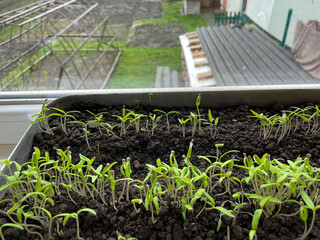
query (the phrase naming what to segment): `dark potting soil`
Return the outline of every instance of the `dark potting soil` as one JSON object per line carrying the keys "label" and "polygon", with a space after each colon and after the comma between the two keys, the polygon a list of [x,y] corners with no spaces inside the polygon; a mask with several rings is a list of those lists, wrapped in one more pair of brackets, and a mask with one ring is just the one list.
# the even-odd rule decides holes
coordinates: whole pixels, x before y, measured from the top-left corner
{"label": "dark potting soil", "polygon": [[[96,126],[89,126],[90,135],[89,140],[92,150],[90,151],[84,138],[81,124],[68,124],[68,136],[65,135],[60,126],[59,119],[54,119],[50,122],[55,136],[42,133],[36,133],[33,145],[40,149],[41,153],[48,152],[52,160],[57,158],[56,149],[65,150],[69,145],[74,163],[79,162],[79,153],[89,158],[96,157],[94,166],[104,165],[108,163],[119,162],[113,168],[117,177],[121,177],[119,169],[123,158],[131,157],[132,179],[144,179],[148,172],[147,163],[155,165],[158,158],[162,161],[168,163],[171,150],[174,150],[180,167],[184,166],[182,155],[187,153],[191,138],[191,125],[187,123],[186,137],[182,138],[182,128],[178,121],[182,116],[185,120],[191,111],[196,114],[196,108],[163,108],[139,106],[128,107],[135,112],[147,115],[157,113],[153,109],[160,109],[166,111],[179,111],[182,115],[174,114],[169,115],[170,125],[170,131],[168,131],[164,115],[155,129],[154,136],[151,136],[151,121],[146,122],[146,118],[142,118],[140,126],[140,132],[136,133],[133,124],[128,128],[125,136],[119,137],[120,123],[113,115],[121,115],[122,106],[111,106],[105,107],[94,104],[84,104],[80,103],[73,106],[71,110],[79,110],[82,114],[73,114],[77,119],[84,122],[95,117],[86,111],[87,109],[94,113],[107,112],[103,117],[104,121],[112,125],[117,125],[113,132],[118,136],[108,136],[105,131],[101,134]],[[104,206],[100,199],[89,199],[73,194],[73,198],[78,204],[72,203],[66,192],[61,189],[61,195],[55,198],[55,207],[48,207],[53,215],[64,212],[75,212],[82,208],[90,208],[96,211],[97,216],[84,213],[80,215],[80,235],[85,239],[117,239],[116,230],[126,237],[135,237],[140,240],[153,239],[179,240],[186,239],[194,240],[207,239],[249,239],[252,217],[255,210],[254,205],[246,204],[235,220],[227,216],[223,216],[221,228],[217,232],[217,228],[220,212],[214,210],[205,210],[197,219],[196,216],[203,206],[200,200],[194,206],[194,212],[187,212],[187,220],[183,220],[181,210],[172,206],[161,206],[159,215],[156,215],[156,223],[152,223],[150,213],[140,206],[140,213],[136,213],[131,202],[127,202],[123,199],[117,203],[118,212],[114,210],[113,206]],[[240,151],[226,156],[222,161],[230,159],[233,154],[237,159],[242,160],[244,154],[261,156],[265,153],[269,153],[272,158],[295,159],[299,156],[303,157],[310,152],[313,167],[320,167],[320,142],[318,134],[305,134],[306,129],[303,125],[293,134],[288,135],[278,144],[273,135],[265,141],[260,135],[260,122],[256,119],[250,118],[251,114],[250,109],[268,116],[275,114],[281,114],[281,110],[289,109],[290,106],[274,105],[267,108],[240,106],[212,109],[214,118],[219,117],[218,128],[218,133],[213,140],[207,125],[202,124],[204,135],[200,135],[198,129],[193,139],[193,146],[191,163],[203,171],[208,167],[208,163],[196,156],[216,155],[215,144],[220,143],[225,145],[220,149],[222,153],[232,150]],[[279,216],[275,218],[265,218],[262,214],[257,232],[258,239],[295,239],[302,235],[305,227],[298,214],[291,217]],[[70,219],[67,225],[62,229],[63,235],[58,237],[54,223],[53,235],[55,239],[76,239],[76,222]],[[40,239],[34,235],[12,228],[5,228],[4,233],[6,239]],[[218,206],[232,198],[228,193],[221,195],[226,190],[222,185],[217,185],[212,194]],[[314,227],[307,239],[320,239],[320,219],[317,215]],[[280,213],[291,213],[299,210],[295,205],[285,204]],[[245,171],[235,167],[232,175],[240,178],[245,177]],[[130,199],[138,198],[138,190],[132,184],[130,188]],[[242,190],[239,185],[231,183],[231,194]],[[107,203],[112,202],[110,190],[105,190],[109,193],[106,197]],[[207,118],[208,109],[201,108],[200,112]],[[2,215],[0,221],[1,225],[8,220]],[[119,196],[123,187],[119,184],[117,194]],[[223,206],[227,208],[231,205],[227,203]],[[250,186],[247,186],[246,191],[250,191]],[[43,234],[47,237],[46,228]]]}

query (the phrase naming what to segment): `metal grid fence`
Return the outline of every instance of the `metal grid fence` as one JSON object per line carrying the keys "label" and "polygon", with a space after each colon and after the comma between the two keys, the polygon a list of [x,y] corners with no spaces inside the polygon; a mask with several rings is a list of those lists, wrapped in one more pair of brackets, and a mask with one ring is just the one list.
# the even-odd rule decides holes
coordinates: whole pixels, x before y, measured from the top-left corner
{"label": "metal grid fence", "polygon": [[0,91],[17,90],[31,90],[104,88],[119,58],[121,53],[117,45],[116,38],[107,27],[108,19],[100,10],[98,3],[82,0],[63,1],[59,0],[48,0],[35,3],[0,15]]}

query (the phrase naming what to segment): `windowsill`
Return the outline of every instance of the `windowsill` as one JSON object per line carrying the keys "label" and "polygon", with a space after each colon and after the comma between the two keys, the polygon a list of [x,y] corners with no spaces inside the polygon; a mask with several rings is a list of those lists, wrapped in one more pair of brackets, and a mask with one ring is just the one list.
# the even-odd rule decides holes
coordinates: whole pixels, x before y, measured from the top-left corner
{"label": "windowsill", "polygon": [[13,150],[16,145],[14,144],[2,144],[4,145],[0,145],[0,159],[8,159],[9,156]]}

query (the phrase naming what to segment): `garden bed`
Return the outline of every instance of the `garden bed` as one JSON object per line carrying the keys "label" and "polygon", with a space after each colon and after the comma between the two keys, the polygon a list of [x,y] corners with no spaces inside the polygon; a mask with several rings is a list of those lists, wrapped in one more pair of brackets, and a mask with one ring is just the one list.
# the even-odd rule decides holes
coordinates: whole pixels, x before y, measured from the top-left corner
{"label": "garden bed", "polygon": [[[95,121],[87,125],[77,122],[67,124],[66,134],[61,126],[59,118],[54,116],[50,120],[50,126],[54,135],[42,132],[35,133],[33,146],[38,148],[42,156],[47,151],[51,160],[61,159],[61,152],[57,155],[57,149],[62,149],[68,156],[70,146],[73,165],[79,163],[81,154],[90,160],[95,157],[92,166],[95,170],[102,164],[103,169],[109,163],[117,162],[112,168],[115,180],[123,178],[120,167],[124,163],[130,163],[132,172],[130,178],[143,181],[151,168],[145,164],[156,166],[163,164],[174,165],[173,154],[175,155],[179,169],[197,167],[201,173],[206,171],[210,165],[205,159],[197,156],[220,156],[234,150],[220,159],[221,163],[233,159],[235,165],[244,165],[243,154],[262,157],[266,153],[270,154],[271,160],[276,158],[295,161],[299,156],[303,159],[311,153],[310,165],[316,168],[320,163],[319,153],[320,147],[317,131],[308,132],[308,125],[300,122],[296,131],[292,130],[279,141],[279,132],[275,138],[276,126],[266,140],[261,135],[259,119],[252,118],[253,114],[250,110],[269,116],[276,114],[281,115],[283,110],[289,110],[291,106],[275,104],[263,108],[244,105],[228,107],[211,107],[212,117],[218,119],[216,135],[214,126],[212,131],[202,122],[202,134],[197,123],[193,137],[191,120],[186,123],[185,138],[179,119],[188,119],[191,112],[198,116],[196,102],[193,107],[182,107],[144,106],[137,101],[134,106],[125,106],[126,114],[132,111],[136,114],[142,114],[139,127],[135,128],[134,123],[126,122],[126,133],[120,136],[121,127],[118,115],[123,118],[123,105],[105,106],[81,103],[74,104],[67,110],[76,110],[80,113],[70,113],[80,122],[87,123],[98,118],[94,114],[102,113],[102,121],[116,127],[111,129],[101,125],[101,134]],[[85,239],[116,239],[118,230],[123,236],[145,239],[249,239],[249,233],[252,228],[252,216],[259,207],[245,197],[231,196],[237,192],[253,193],[252,184],[243,184],[243,190],[237,181],[230,181],[230,194],[226,192],[226,186],[224,180],[217,184],[220,173],[226,174],[231,169],[232,176],[241,179],[248,176],[248,170],[236,166],[230,167],[229,163],[225,171],[220,172],[218,164],[216,170],[217,175],[212,178],[214,187],[209,195],[215,200],[215,207],[224,207],[227,211],[222,211],[217,208],[201,212],[206,198],[200,198],[192,205],[193,210],[186,210],[186,219],[184,219],[182,208],[176,204],[174,200],[165,194],[159,204],[159,214],[153,205],[154,219],[152,219],[151,208],[148,212],[143,204],[136,203],[137,213],[132,202],[126,200],[126,190],[119,201],[125,180],[116,183],[115,202],[108,182],[105,186],[105,204],[97,194],[92,197],[89,191],[83,195],[76,191],[70,191],[71,197],[63,186],[51,196],[55,204],[53,208],[48,202],[45,206],[53,216],[60,213],[74,213],[83,208],[90,208],[96,212],[96,216],[90,212],[79,214],[79,235]],[[300,217],[298,204],[294,202],[287,202],[282,204],[280,214],[273,218],[262,213],[256,233],[259,239],[296,239],[304,233],[304,223]],[[64,228],[60,222],[61,237],[57,233],[56,224],[52,224],[52,235],[54,239],[74,239],[77,234],[76,220],[70,218]],[[3,228],[5,239],[37,239],[38,235],[20,231],[14,228]],[[320,231],[318,215],[307,239],[317,239]],[[133,185],[140,185],[136,182],[130,184],[129,200],[140,199],[139,189]],[[163,115],[152,133],[152,121],[150,115]],[[208,109],[200,105],[200,115],[209,122]],[[234,218],[227,216],[234,207],[232,203],[241,205],[240,212],[233,211]],[[165,114],[155,110],[155,108],[165,112],[174,111],[180,112],[169,114],[169,132]],[[48,238],[48,228],[41,230],[31,228]],[[197,190],[204,189],[203,182],[199,181],[193,185]],[[311,225],[312,213],[309,209],[308,230]],[[303,109],[307,106],[314,106],[314,102],[306,105],[295,105]],[[9,219],[1,215],[0,221],[2,224]],[[299,195],[294,199],[298,201],[307,200]],[[159,177],[160,185],[166,186],[165,181]],[[32,200],[26,198],[25,203],[31,206]],[[30,224],[40,224],[35,220],[31,220]],[[297,212],[294,216],[282,216]],[[53,176],[56,173],[52,170],[48,172]],[[278,204],[272,214],[276,215]],[[14,204],[8,203],[6,210]],[[145,184],[152,185],[149,179]],[[179,193],[178,200],[184,195]],[[149,188],[145,185],[145,192]],[[130,162],[126,160],[129,156]],[[40,216],[45,217],[44,213]]]}

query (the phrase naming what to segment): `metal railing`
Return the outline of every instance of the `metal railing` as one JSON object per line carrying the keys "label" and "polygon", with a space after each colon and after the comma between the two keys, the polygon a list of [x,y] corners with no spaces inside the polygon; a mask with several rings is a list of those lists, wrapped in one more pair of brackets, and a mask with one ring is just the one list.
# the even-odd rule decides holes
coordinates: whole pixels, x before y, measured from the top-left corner
{"label": "metal railing", "polygon": [[225,12],[223,13],[214,13],[214,26],[227,25],[234,24],[238,24],[242,22],[242,17],[240,12]]}

